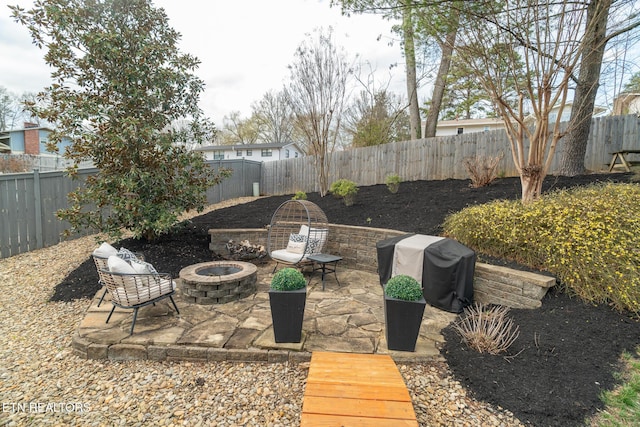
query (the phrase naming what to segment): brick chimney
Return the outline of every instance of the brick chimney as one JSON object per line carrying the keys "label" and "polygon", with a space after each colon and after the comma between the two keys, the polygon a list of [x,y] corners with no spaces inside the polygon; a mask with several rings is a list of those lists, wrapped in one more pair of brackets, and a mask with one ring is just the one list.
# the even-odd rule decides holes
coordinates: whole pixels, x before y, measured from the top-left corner
{"label": "brick chimney", "polygon": [[25,154],[29,154],[36,155],[40,154],[40,146],[39,135],[38,124],[29,122],[24,122],[24,136]]}

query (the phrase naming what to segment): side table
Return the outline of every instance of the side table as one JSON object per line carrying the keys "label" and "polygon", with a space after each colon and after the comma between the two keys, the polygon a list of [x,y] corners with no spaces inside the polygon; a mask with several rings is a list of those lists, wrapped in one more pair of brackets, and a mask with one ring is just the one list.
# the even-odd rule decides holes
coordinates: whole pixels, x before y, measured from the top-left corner
{"label": "side table", "polygon": [[[313,262],[314,264],[307,284],[309,284],[315,271],[322,271],[322,286],[323,292],[325,289],[325,276],[329,273],[333,273],[339,286],[341,286],[337,277],[336,271],[337,263],[344,258],[339,256],[328,254],[318,253],[320,254],[314,254],[307,256],[308,260]],[[316,263],[320,265],[319,267],[316,267]]]}

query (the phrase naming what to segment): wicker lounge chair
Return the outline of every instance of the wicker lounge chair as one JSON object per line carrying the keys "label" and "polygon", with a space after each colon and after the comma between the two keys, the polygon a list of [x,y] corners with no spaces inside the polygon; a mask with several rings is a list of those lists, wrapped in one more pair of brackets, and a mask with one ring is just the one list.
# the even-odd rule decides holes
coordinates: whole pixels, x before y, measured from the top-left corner
{"label": "wicker lounge chair", "polygon": [[328,222],[326,216],[319,206],[309,201],[303,200],[289,200],[279,206],[272,217],[269,228],[267,249],[270,257],[277,262],[274,271],[280,263],[292,265],[299,267],[309,263],[307,256],[313,254],[321,253],[326,243],[328,236]]}
{"label": "wicker lounge chair", "polygon": [[[133,334],[139,308],[155,303],[166,298],[170,299],[178,315],[179,311],[173,297],[175,290],[175,283],[168,273],[152,273],[144,272],[143,269],[134,267],[126,261],[116,256],[109,256],[107,263],[107,268],[100,270],[100,278],[110,294],[113,307],[106,321],[108,323],[116,307],[134,310],[130,334]],[[143,267],[143,263],[138,263]]]}

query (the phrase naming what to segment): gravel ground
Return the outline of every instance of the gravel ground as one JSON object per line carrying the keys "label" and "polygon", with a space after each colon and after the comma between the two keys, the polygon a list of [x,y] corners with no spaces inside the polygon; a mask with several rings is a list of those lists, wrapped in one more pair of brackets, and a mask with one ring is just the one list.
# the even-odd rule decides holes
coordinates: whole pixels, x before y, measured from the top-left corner
{"label": "gravel ground", "polygon": [[[96,245],[93,235],[28,253],[0,260],[0,281],[3,287],[0,300],[0,426],[45,425],[68,425],[97,426],[105,425],[228,426],[291,426],[299,424],[308,364],[208,363],[131,361],[125,362],[84,360],[74,356],[71,347],[72,336],[89,305],[89,300],[82,299],[67,303],[49,301],[56,285],[87,258]],[[434,362],[427,364],[411,364],[398,366],[411,393],[420,426],[521,426],[520,422],[501,409],[473,400],[452,376],[444,362]]]}

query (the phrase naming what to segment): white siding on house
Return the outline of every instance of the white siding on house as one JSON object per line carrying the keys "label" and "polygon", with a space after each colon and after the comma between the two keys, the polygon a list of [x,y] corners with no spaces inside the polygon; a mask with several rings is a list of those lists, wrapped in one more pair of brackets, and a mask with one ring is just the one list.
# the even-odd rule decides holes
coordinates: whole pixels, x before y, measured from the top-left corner
{"label": "white siding on house", "polygon": [[198,148],[195,150],[203,152],[207,160],[224,160],[242,159],[267,162],[268,161],[282,160],[288,158],[296,158],[304,155],[297,145],[293,143],[288,144],[253,144],[220,146],[206,146]]}

